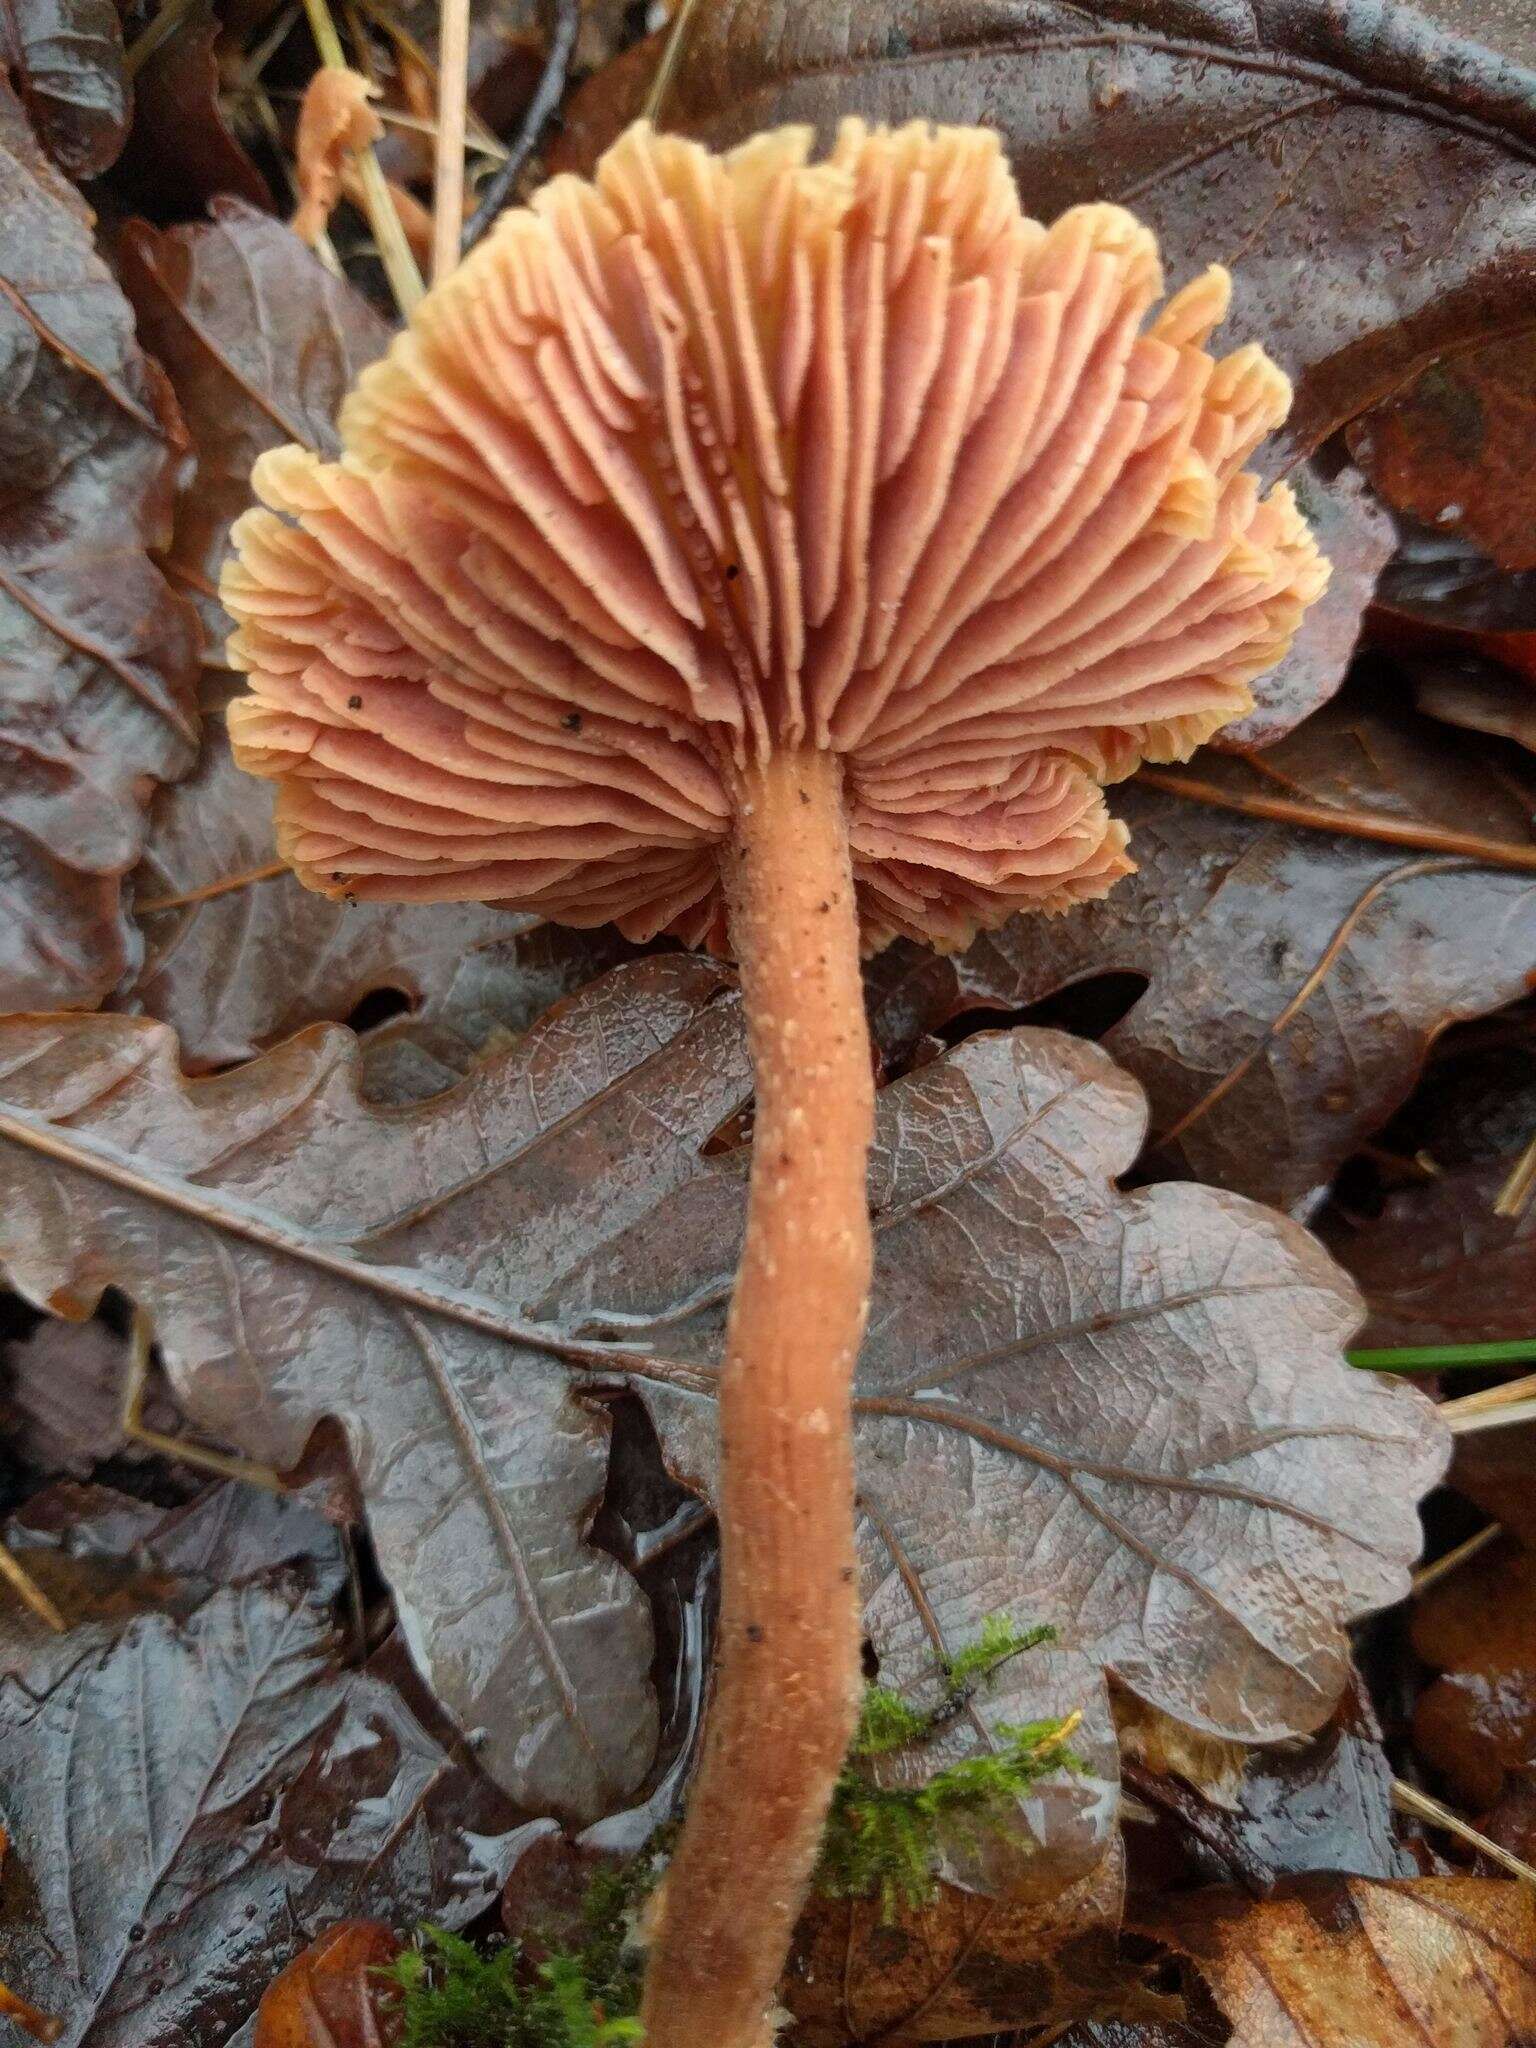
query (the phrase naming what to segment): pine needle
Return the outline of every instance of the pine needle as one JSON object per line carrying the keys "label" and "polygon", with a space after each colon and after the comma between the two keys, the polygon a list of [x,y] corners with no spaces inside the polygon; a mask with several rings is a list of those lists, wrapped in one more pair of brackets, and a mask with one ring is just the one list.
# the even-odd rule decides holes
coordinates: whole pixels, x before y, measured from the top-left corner
{"label": "pine needle", "polygon": [[1536,1868],[1483,1834],[1442,1803],[1403,1781],[1394,1779],[1391,1792],[1392,1803],[1400,1811],[1454,1835],[1514,1877],[1536,1886]]}

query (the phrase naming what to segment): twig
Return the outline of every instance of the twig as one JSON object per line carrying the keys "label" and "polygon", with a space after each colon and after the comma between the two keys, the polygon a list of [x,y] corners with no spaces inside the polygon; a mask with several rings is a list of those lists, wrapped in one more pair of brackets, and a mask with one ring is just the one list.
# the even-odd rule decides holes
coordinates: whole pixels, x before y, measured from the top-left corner
{"label": "twig", "polygon": [[1494,1213],[1503,1218],[1515,1219],[1523,1214],[1536,1190],[1536,1135],[1532,1135],[1493,1204]]}
{"label": "twig", "polygon": [[1480,1553],[1502,1534],[1502,1525],[1494,1521],[1413,1574],[1410,1584],[1410,1597],[1418,1597]]}
{"label": "twig", "polygon": [[1219,809],[1254,817],[1377,842],[1466,857],[1488,866],[1536,873],[1536,845],[1527,846],[1424,823],[1412,822],[1368,810],[1344,810],[1329,805],[1234,792],[1198,778],[1143,768],[1135,779],[1142,784]]}
{"label": "twig", "polygon": [[0,1577],[8,1583],[28,1608],[57,1633],[65,1633],[68,1625],[57,1607],[4,1544],[0,1544]]}
{"label": "twig", "polygon": [[142,1408],[153,1340],[153,1325],[145,1310],[136,1307],[133,1315],[127,1365],[118,1420],[124,1435],[186,1465],[278,1493],[284,1490],[280,1477],[270,1469],[153,1429],[142,1423]]}
{"label": "twig", "polygon": [[434,283],[445,277],[458,261],[463,230],[469,39],[469,0],[441,0],[437,100],[438,127],[434,160],[432,276]]}
{"label": "twig", "polygon": [[[1536,1419],[1536,1396],[1494,1409],[1476,1411],[1447,1418],[1450,1428],[1458,1435],[1491,1429],[1519,1425]],[[1452,1404],[1442,1404],[1442,1408]]]}
{"label": "twig", "polygon": [[641,117],[659,128],[662,104],[675,76],[695,5],[697,0],[682,0],[671,22],[670,33],[649,89]]}
{"label": "twig", "polygon": [[1536,1868],[1486,1836],[1442,1803],[1403,1781],[1394,1779],[1391,1790],[1392,1804],[1400,1811],[1454,1835],[1518,1879],[1536,1886]]}
{"label": "twig", "polygon": [[554,0],[554,18],[543,72],[506,159],[487,182],[476,210],[462,233],[461,251],[466,254],[483,236],[503,208],[539,142],[546,125],[561,101],[580,25],[580,0]]}
{"label": "twig", "polygon": [[[365,211],[399,311],[407,318],[423,295],[424,288],[419,270],[407,240],[376,153],[370,143],[354,152],[362,187]],[[304,0],[305,10],[316,47],[326,67],[349,69],[327,0]]]}

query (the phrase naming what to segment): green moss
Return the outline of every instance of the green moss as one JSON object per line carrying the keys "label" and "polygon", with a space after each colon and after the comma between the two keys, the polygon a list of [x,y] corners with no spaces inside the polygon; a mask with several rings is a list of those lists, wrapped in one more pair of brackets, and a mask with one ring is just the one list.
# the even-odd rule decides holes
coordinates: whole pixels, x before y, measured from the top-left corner
{"label": "green moss", "polygon": [[1048,1626],[1019,1631],[1003,1616],[989,1616],[978,1639],[943,1664],[941,1697],[934,1707],[921,1711],[890,1688],[873,1685],[866,1690],[859,1727],[834,1795],[817,1872],[817,1890],[834,1897],[878,1898],[885,1916],[930,1902],[936,1891],[936,1870],[943,1845],[973,1841],[1007,1826],[1019,1800],[1036,1782],[1058,1770],[1083,1767],[1066,1744],[1080,1716],[997,1728],[1001,1748],[942,1767],[919,1786],[878,1785],[869,1768],[872,1761],[931,1741],[1006,1661],[1054,1637]]}
{"label": "green moss", "polygon": [[643,1860],[630,1870],[596,1877],[584,1901],[588,1933],[577,1949],[553,1951],[537,1966],[527,1961],[521,1943],[509,1940],[483,1952],[462,1937],[423,1927],[417,1946],[405,1952],[385,1974],[401,1994],[401,2048],[610,2048],[638,2040],[639,1964],[626,1945],[627,1912],[649,1882],[649,1865]]}
{"label": "green moss", "polygon": [[[1017,1631],[1005,1617],[993,1616],[976,1640],[941,1667],[938,1704],[920,1709],[890,1688],[872,1684],[865,1693],[858,1730],[836,1790],[817,1872],[818,1890],[837,1897],[878,1898],[886,1914],[926,1903],[934,1894],[941,1845],[1004,1827],[1022,1793],[1052,1771],[1081,1767],[1066,1745],[1079,1717],[998,1728],[999,1749],[946,1766],[918,1787],[886,1787],[875,1783],[870,1765],[901,1750],[918,1749],[948,1724],[1009,1659],[1053,1638],[1048,1627]],[[401,2048],[612,2048],[638,2040],[641,1960],[626,1939],[631,1914],[653,1884],[658,1858],[670,1844],[670,1828],[633,1862],[595,1877],[584,1902],[585,1936],[574,1948],[553,1949],[536,1965],[516,1940],[481,1950],[460,1936],[424,1927],[416,1944],[382,1974],[400,1993]]]}

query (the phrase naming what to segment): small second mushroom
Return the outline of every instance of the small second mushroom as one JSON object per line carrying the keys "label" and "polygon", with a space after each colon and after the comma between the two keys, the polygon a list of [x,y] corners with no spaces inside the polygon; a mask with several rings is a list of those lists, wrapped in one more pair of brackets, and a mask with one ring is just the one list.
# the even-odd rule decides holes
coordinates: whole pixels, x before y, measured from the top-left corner
{"label": "small second mushroom", "polygon": [[278,782],[278,844],[305,883],[335,897],[477,901],[729,951],[740,968],[757,1083],[749,1216],[720,1379],[722,1599],[716,1695],[644,1997],[648,2048],[758,2048],[861,1693],[849,1385],[865,1322],[871,1258],[865,1179],[874,1098],[858,960],[900,933],[949,950],[1020,911],[1059,911],[1105,892],[1132,864],[1101,790],[1145,760],[1176,761],[1251,704],[1250,682],[1281,655],[1328,573],[1285,486],[1263,495],[1244,463],[1288,407],[1288,383],[1256,346],[1214,359],[1205,345],[1228,305],[1225,273],[1212,268],[1166,303],[1153,237],[1119,207],[1079,206],[1047,228],[1024,214],[996,137],[984,130],[846,123],[821,163],[804,128],[766,133],[726,156],[636,126],[585,180],[557,177],[433,291],[344,405],[338,463],[289,448],[263,457],[223,586],[250,691],[229,713],[238,761]]}

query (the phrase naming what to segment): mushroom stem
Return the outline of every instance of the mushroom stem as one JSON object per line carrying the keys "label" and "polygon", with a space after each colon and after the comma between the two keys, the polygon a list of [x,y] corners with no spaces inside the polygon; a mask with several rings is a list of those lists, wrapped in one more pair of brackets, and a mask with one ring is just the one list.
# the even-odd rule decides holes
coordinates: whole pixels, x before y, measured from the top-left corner
{"label": "mushroom stem", "polygon": [[642,2017],[647,2048],[759,2048],[772,2036],[769,2015],[862,1692],[850,1391],[866,1317],[871,1265],[866,1165],[873,1124],[873,1087],[840,759],[811,748],[773,755],[738,776],[735,833],[722,863],[731,937],[740,969],[757,1088],[746,1236],[730,1315],[719,1401],[722,1594],[715,1694],[684,1833],[668,1874],[662,1923],[646,1983]]}

